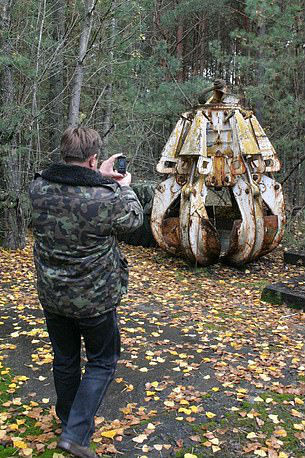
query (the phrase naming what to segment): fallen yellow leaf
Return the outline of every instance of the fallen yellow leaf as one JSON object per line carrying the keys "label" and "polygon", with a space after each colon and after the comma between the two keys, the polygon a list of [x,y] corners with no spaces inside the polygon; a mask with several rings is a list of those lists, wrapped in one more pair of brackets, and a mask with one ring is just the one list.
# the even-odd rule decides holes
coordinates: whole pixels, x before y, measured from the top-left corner
{"label": "fallen yellow leaf", "polygon": [[295,424],[293,425],[296,430],[304,430],[304,425],[302,424]]}
{"label": "fallen yellow leaf", "polygon": [[189,405],[189,401],[188,401],[184,399],[183,398],[180,402],[180,404],[185,405]]}
{"label": "fallen yellow leaf", "polygon": [[303,417],[303,414],[295,409],[292,409],[291,412],[292,416],[293,416],[301,418]]}
{"label": "fallen yellow leaf", "polygon": [[282,429],[277,429],[279,430],[275,430],[274,433],[276,436],[281,437],[287,437],[287,433],[286,430]]}
{"label": "fallen yellow leaf", "polygon": [[153,423],[148,423],[147,427],[146,428],[146,429],[153,430],[155,429],[155,425],[151,424]]}
{"label": "fallen yellow leaf", "polygon": [[13,444],[15,448],[24,449],[28,448],[26,443],[25,442],[21,440],[16,440],[18,441],[13,441]]}
{"label": "fallen yellow leaf", "polygon": [[205,415],[209,418],[213,418],[217,415],[211,412],[206,412]]}
{"label": "fallen yellow leaf", "polygon": [[109,431],[105,431],[101,432],[101,436],[108,438],[109,438],[113,439],[116,436],[117,432],[116,430],[107,430]]}
{"label": "fallen yellow leaf", "polygon": [[267,455],[265,451],[261,449],[258,449],[254,451],[254,454],[259,456],[262,457],[266,457]]}
{"label": "fallen yellow leaf", "polygon": [[209,440],[211,441],[210,442],[214,445],[219,445],[219,439],[217,438],[213,438]]}
{"label": "fallen yellow leaf", "polygon": [[33,449],[29,448],[24,448],[26,449],[22,449],[21,452],[22,456],[25,457],[32,457]]}
{"label": "fallen yellow leaf", "polygon": [[167,400],[165,402],[164,400],[164,405],[168,407],[174,407],[175,405],[175,403],[173,401]]}

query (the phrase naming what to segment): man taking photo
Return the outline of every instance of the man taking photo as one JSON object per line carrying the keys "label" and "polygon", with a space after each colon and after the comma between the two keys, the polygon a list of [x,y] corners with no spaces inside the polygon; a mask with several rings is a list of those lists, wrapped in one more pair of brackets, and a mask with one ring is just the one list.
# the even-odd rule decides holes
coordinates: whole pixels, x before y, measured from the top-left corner
{"label": "man taking photo", "polygon": [[[116,308],[127,289],[128,277],[128,266],[118,247],[116,234],[120,232],[131,232],[139,227],[143,220],[143,210],[134,192],[130,187],[131,177],[129,173],[123,175],[114,171],[113,166],[118,155],[113,156],[97,167],[97,159],[101,146],[101,137],[92,128],[67,128],[61,139],[61,154],[64,164],[53,164],[36,176],[30,187],[34,243],[34,258],[37,275],[37,289],[40,302],[44,310],[48,331],[54,354],[53,369],[55,387],[57,395],[56,412],[62,423],[62,431],[58,447],[78,457],[98,457],[89,447],[91,437],[94,431],[94,417],[113,378],[120,351],[120,337],[117,321]],[[81,372],[81,336],[84,341],[87,359],[84,375]]]}

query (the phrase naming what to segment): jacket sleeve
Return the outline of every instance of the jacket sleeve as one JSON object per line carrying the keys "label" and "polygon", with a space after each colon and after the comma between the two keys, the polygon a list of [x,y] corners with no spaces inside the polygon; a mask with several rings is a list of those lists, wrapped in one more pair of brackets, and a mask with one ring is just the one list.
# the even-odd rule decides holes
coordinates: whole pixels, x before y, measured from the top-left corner
{"label": "jacket sleeve", "polygon": [[143,224],[143,210],[142,206],[137,197],[134,191],[128,186],[120,186],[117,191],[114,203],[113,224],[113,228],[115,233],[125,233],[132,232]]}

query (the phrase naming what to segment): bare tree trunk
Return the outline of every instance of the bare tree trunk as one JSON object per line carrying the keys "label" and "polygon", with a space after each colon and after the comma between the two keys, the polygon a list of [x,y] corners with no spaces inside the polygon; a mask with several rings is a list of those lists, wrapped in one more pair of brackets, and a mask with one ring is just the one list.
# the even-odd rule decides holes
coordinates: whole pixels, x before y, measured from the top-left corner
{"label": "bare tree trunk", "polygon": [[93,15],[97,0],[83,0],[85,8],[85,14],[82,31],[80,37],[79,52],[74,74],[72,89],[72,94],[70,103],[69,116],[68,123],[70,127],[76,127],[79,123],[79,118],[80,102],[81,92],[84,76],[84,63],[87,53],[88,45],[90,37],[93,21]]}
{"label": "bare tree trunk", "polygon": [[[304,44],[302,49],[303,55],[302,76],[302,96],[303,102],[302,106],[303,110],[303,117],[302,115],[303,123],[303,128],[302,130],[303,138],[305,138],[305,84],[305,49]],[[302,23],[303,37],[303,44],[305,41],[305,0],[303,0],[302,4],[303,14],[302,20],[303,24]],[[304,184],[303,184],[301,192],[302,193],[301,197],[300,202],[302,201],[304,206],[305,206],[305,195]],[[305,168],[303,163],[303,168],[300,169],[300,177],[304,176],[304,172]],[[304,146],[303,149],[304,154],[305,152],[305,142],[303,142]],[[304,183],[302,179],[301,181]]]}
{"label": "bare tree trunk", "polygon": [[[1,47],[2,55],[7,57],[7,59],[3,64],[3,69],[1,73],[1,100],[7,110],[13,113],[13,109],[12,105],[14,101],[14,88],[12,71],[12,67],[9,60],[12,54],[12,50],[11,43],[7,35],[9,31],[10,27],[10,19],[11,9],[13,4],[13,0],[5,0],[0,3],[1,9],[0,23],[2,32],[4,37],[1,41]],[[6,139],[7,133],[10,138],[12,134],[7,132],[1,132],[1,143],[6,143]]]}
{"label": "bare tree trunk", "polygon": [[15,250],[16,249],[24,248],[26,243],[27,219],[27,214],[24,210],[22,178],[21,177],[21,161],[15,146],[11,145],[10,149],[7,154],[3,162],[4,169],[5,171],[4,182],[7,194],[7,198],[4,202],[4,230],[2,244],[4,248]]}
{"label": "bare tree trunk", "polygon": [[[260,47],[257,53],[257,79],[256,83],[261,84],[263,80],[265,71],[262,60],[263,60],[263,47]],[[263,123],[263,105],[262,96],[261,96],[257,99],[255,107],[256,116],[258,120],[262,125]],[[257,32],[258,36],[262,37],[265,35],[266,31],[264,20],[263,18],[259,17],[258,16],[258,21]]]}
{"label": "bare tree trunk", "polygon": [[[64,68],[63,45],[58,49],[51,71],[50,69],[49,86],[49,145],[50,151],[54,151],[52,159],[57,160],[59,156],[56,152],[60,143],[60,139],[64,128],[64,104],[63,100],[64,86]],[[66,4],[65,0],[57,0],[55,3],[54,0],[48,0],[48,3],[52,9],[52,36],[55,45],[64,41],[65,31],[65,12]]]}
{"label": "bare tree trunk", "polygon": [[178,74],[177,76],[177,80],[181,83],[184,79],[184,69],[183,54],[184,50],[183,43],[183,38],[184,28],[182,24],[179,24],[177,29],[176,36],[177,43],[176,48],[176,57],[180,60],[181,64],[181,69]]}
{"label": "bare tree trunk", "polygon": [[[11,249],[24,248],[26,241],[26,221],[24,217],[22,205],[22,178],[20,158],[17,152],[16,132],[12,126],[10,131],[2,132],[1,141],[2,173],[3,196],[1,205],[3,222],[2,227],[2,245],[6,248]],[[12,55],[12,49],[9,36],[11,12],[13,4],[13,0],[8,0],[1,3],[1,29],[5,37],[1,44],[2,55],[6,55],[8,62],[3,65],[3,70],[1,76],[1,100],[7,116],[13,113],[15,101],[15,95],[12,68],[9,61]]]}
{"label": "bare tree trunk", "polygon": [[[107,158],[107,148],[109,140],[109,133],[111,129],[112,121],[112,104],[113,84],[112,80],[113,74],[113,66],[114,50],[113,52],[115,36],[116,28],[116,19],[113,17],[111,20],[111,25],[110,50],[111,48],[110,55],[109,70],[108,75],[109,73],[109,82],[107,86],[105,95],[106,105],[104,120],[103,131],[103,156]],[[113,4],[115,3],[113,0]]]}
{"label": "bare tree trunk", "polygon": [[206,41],[206,31],[207,23],[206,18],[207,17],[203,16],[199,24],[199,38],[198,36],[200,43],[200,60],[198,64],[199,72],[196,73],[200,75],[201,76],[203,76],[204,72],[204,71],[208,66],[206,55],[207,42]]}
{"label": "bare tree trunk", "polygon": [[27,178],[31,170],[31,163],[36,165],[36,171],[41,160],[41,152],[40,123],[38,95],[39,83],[39,76],[41,64],[42,44],[42,39],[46,15],[46,0],[42,0],[39,5],[37,16],[37,27],[38,35],[37,46],[33,53],[35,56],[35,74],[33,79],[32,92],[32,108],[31,113],[32,117],[30,125],[30,133],[31,133],[29,145],[29,152],[32,158],[28,157],[28,161],[24,163],[24,173],[27,173]]}

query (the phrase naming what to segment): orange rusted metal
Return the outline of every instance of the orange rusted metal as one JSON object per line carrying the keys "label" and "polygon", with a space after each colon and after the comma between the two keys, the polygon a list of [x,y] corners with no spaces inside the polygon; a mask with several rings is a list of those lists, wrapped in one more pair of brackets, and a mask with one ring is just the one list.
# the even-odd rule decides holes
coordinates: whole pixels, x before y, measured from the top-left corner
{"label": "orange rusted metal", "polygon": [[162,223],[162,234],[165,241],[167,245],[175,250],[175,254],[179,251],[180,247],[180,239],[179,222],[179,218],[177,217],[168,217],[170,218],[165,218]]}
{"label": "orange rusted metal", "polygon": [[[152,231],[159,245],[164,249],[174,254],[185,257],[195,263],[206,265],[216,262],[220,258],[229,263],[239,265],[252,261],[274,249],[279,243],[283,235],[285,220],[285,212],[283,196],[281,187],[270,174],[279,170],[280,164],[275,151],[265,133],[252,112],[244,110],[240,105],[237,98],[227,94],[226,88],[218,86],[207,103],[196,107],[192,110],[182,114],[164,148],[156,170],[168,176],[156,189],[151,218]],[[216,192],[224,193],[226,197],[213,201]]]}

